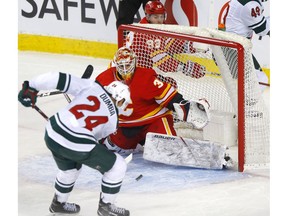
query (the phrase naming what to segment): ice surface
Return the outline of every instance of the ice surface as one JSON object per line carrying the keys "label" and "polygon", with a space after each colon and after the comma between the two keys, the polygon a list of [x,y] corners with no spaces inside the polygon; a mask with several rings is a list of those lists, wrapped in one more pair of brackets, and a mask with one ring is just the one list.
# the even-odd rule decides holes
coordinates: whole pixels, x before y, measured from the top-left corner
{"label": "ice surface", "polygon": [[[206,170],[164,165],[143,160],[142,154],[135,154],[132,161],[128,165],[128,170],[121,191],[117,200],[117,205],[129,209],[132,216],[225,216],[270,216],[270,169],[252,170],[240,173],[235,170]],[[50,215],[48,209],[54,193],[53,185],[57,169],[49,151],[45,145],[43,139],[46,120],[33,109],[24,107],[18,102],[18,216],[43,216]],[[18,90],[24,80],[28,80],[38,74],[53,71],[66,72],[81,76],[87,65],[91,63],[94,67],[94,76],[108,66],[110,60],[84,57],[33,52],[18,52],[18,59],[19,63]],[[69,201],[81,204],[81,212],[78,216],[96,216],[98,205],[101,176],[98,172],[84,166],[83,169],[71,195]],[[67,102],[63,95],[38,98],[38,105],[49,117]],[[139,181],[135,179],[142,173],[143,177]],[[267,91],[267,103],[269,103],[269,89]]]}

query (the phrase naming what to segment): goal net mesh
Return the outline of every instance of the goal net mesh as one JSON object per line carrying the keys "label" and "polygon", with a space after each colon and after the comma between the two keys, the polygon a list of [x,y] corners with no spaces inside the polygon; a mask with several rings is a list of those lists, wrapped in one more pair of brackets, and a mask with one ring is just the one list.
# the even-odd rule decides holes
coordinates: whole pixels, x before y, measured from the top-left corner
{"label": "goal net mesh", "polygon": [[[261,167],[269,165],[269,112],[262,96],[262,92],[257,80],[256,73],[254,69],[251,50],[252,50],[252,45],[250,40],[237,35],[213,29],[173,25],[135,24],[131,25],[123,25],[118,32],[118,46],[128,46],[136,53],[138,66],[152,68],[159,74],[159,79],[165,80],[178,88],[178,90],[187,100],[204,98],[209,102],[211,114],[220,114],[220,117],[231,116],[234,122],[236,130],[236,138],[235,143],[231,143],[231,148],[236,148],[239,169],[243,171],[244,167]],[[203,134],[204,130],[195,130],[192,125],[179,121],[175,115],[175,127],[177,135],[192,138],[207,139]],[[216,136],[226,136],[234,131],[230,128],[224,127],[224,134],[217,134],[217,127],[215,127],[209,137],[214,141],[211,137]],[[189,69],[189,62],[198,63],[194,65],[195,74],[191,74],[191,68]],[[201,76],[201,72],[196,71],[200,65],[205,72],[205,76]]]}

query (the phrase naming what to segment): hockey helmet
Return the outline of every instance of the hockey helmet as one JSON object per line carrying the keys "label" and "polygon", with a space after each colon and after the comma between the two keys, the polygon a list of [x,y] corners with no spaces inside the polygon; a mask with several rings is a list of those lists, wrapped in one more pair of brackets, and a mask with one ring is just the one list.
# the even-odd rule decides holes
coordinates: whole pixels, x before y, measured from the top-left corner
{"label": "hockey helmet", "polygon": [[120,110],[125,110],[129,103],[131,103],[130,92],[129,87],[125,84],[119,81],[113,81],[113,82],[108,85],[109,86],[104,86],[105,90],[114,98],[116,102],[115,104],[119,111]]}
{"label": "hockey helmet", "polygon": [[166,11],[164,5],[159,1],[148,1],[145,6],[145,14],[151,15],[152,14],[165,14],[166,17]]}
{"label": "hockey helmet", "polygon": [[120,75],[126,82],[130,80],[131,80],[132,77],[134,73],[136,65],[136,54],[129,48],[125,47],[122,47],[118,49],[118,50],[114,56],[114,57],[113,61],[116,67],[117,71]]}

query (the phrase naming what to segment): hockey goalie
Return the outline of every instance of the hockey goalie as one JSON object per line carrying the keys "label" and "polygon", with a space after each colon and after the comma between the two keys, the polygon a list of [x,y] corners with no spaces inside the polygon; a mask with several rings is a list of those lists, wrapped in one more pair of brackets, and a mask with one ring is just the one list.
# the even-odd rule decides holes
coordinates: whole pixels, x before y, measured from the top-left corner
{"label": "hockey goalie", "polygon": [[[174,113],[180,121],[184,121],[190,124],[197,129],[201,129],[206,126],[209,121],[209,105],[207,101],[203,99],[184,98],[175,86],[167,82],[160,80],[156,71],[150,68],[137,67],[137,57],[133,51],[126,47],[121,47],[115,54],[112,66],[98,75],[95,80],[103,85],[107,85],[116,80],[120,80],[129,85],[131,93],[131,102],[126,109],[119,113],[119,126],[116,132],[110,135],[102,142],[110,150],[120,153],[134,152],[138,144],[142,145],[146,149],[146,136],[148,132],[164,134],[171,136],[178,136],[174,127]],[[168,142],[167,147],[171,144]],[[207,168],[206,164],[203,168]]]}

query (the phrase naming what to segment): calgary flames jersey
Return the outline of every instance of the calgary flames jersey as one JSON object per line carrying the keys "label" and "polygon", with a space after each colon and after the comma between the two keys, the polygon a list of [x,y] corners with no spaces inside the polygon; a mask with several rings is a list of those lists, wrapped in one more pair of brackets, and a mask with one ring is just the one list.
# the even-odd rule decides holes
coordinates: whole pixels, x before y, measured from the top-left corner
{"label": "calgary flames jersey", "polygon": [[[132,127],[144,125],[152,122],[156,119],[167,115],[171,115],[172,111],[165,107],[169,102],[174,97],[177,92],[175,88],[168,83],[163,82],[157,79],[157,75],[155,71],[151,69],[136,67],[134,74],[131,81],[128,85],[130,89],[132,103],[121,113],[119,113],[119,127]],[[107,85],[113,81],[121,79],[117,75],[115,67],[111,67],[97,76],[96,81],[103,85]]]}

